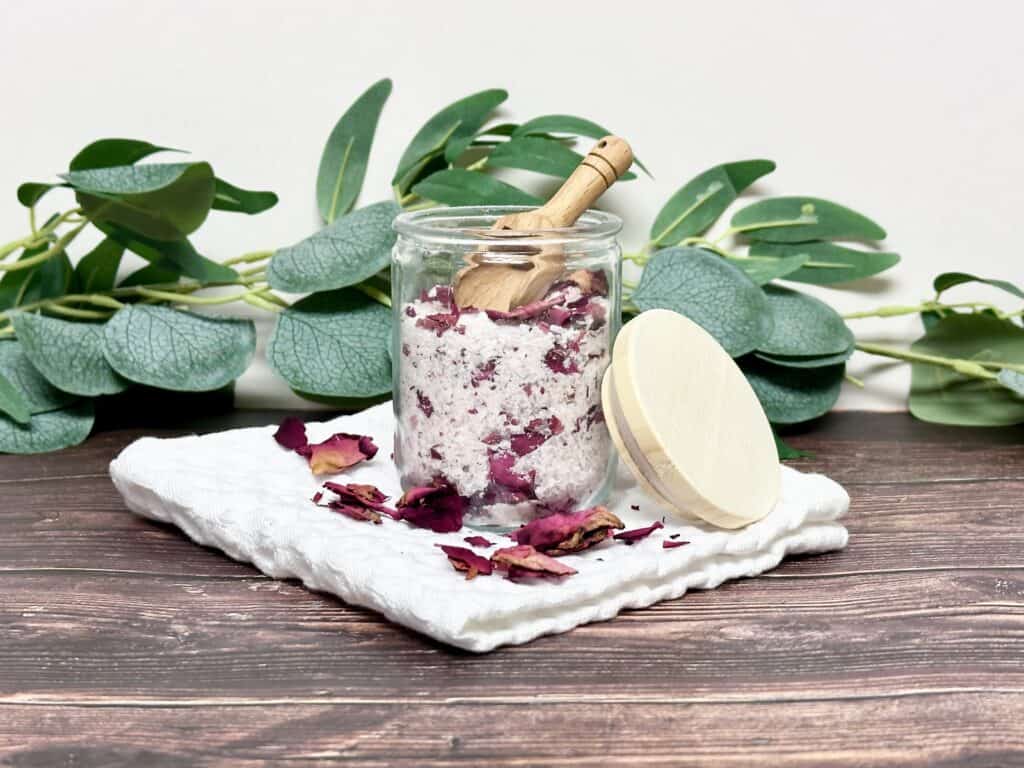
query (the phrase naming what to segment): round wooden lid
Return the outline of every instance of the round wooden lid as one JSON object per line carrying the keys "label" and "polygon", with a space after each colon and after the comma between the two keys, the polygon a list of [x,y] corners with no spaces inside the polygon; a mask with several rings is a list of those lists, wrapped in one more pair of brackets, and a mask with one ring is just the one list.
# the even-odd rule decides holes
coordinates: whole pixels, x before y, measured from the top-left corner
{"label": "round wooden lid", "polygon": [[647,492],[669,509],[697,516],[719,527],[736,529],[766,516],[778,499],[780,491],[780,469],[771,427],[756,396],[739,367],[709,333],[687,318],[669,310],[650,310],[631,320],[616,338],[612,362],[603,379],[602,396],[605,418],[621,457]]}

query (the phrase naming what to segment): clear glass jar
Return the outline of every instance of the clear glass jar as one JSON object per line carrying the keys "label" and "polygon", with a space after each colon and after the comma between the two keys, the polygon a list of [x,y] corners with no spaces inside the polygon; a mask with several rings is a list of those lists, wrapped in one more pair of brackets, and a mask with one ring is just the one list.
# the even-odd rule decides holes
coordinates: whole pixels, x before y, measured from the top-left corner
{"label": "clear glass jar", "polygon": [[[607,213],[588,211],[570,228],[545,230],[498,240],[487,232],[501,215],[529,209],[511,207],[461,207],[404,213],[394,221],[398,236],[392,259],[394,405],[396,417],[395,457],[404,489],[440,481],[451,483],[469,500],[468,524],[511,526],[554,512],[580,509],[600,502],[610,487],[616,457],[601,409],[601,382],[621,319],[621,253],[616,237],[622,221]],[[536,269],[542,260],[547,271],[533,293],[539,298],[511,312],[481,311],[455,302],[456,288],[463,270],[489,264],[510,265],[519,270]]]}

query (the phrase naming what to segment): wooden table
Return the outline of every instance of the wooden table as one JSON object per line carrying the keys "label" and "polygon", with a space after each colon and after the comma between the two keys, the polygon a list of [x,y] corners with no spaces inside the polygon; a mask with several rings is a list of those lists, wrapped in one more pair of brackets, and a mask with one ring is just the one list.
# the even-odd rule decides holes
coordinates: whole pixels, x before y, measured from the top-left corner
{"label": "wooden table", "polygon": [[771,766],[1024,765],[1024,429],[976,430],[933,427],[899,414],[834,413],[789,440],[817,455],[795,465],[825,472],[846,485],[852,497],[848,550],[788,561],[772,572],[518,647],[478,656],[444,647],[293,582],[274,581],[216,552],[193,545],[177,530],[137,519],[126,511],[105,473],[108,461],[134,437],[275,421],[277,413],[240,412],[171,429],[114,428],[99,433],[81,447],[48,456],[0,458],[0,766],[327,765],[603,766],[760,765]]}

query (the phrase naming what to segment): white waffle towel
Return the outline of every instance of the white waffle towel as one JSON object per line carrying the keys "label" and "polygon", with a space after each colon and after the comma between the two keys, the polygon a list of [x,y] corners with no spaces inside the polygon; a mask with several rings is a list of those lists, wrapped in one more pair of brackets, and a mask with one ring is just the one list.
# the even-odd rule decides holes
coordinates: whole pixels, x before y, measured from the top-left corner
{"label": "white waffle towel", "polygon": [[[462,539],[473,530],[441,535],[387,519],[380,525],[356,521],[310,503],[321,481],[312,476],[304,459],[276,445],[273,425],[170,439],[143,438],[130,445],[109,465],[112,479],[131,511],[148,518],[175,524],[199,544],[217,548],[275,578],[297,578],[310,588],[331,593],[348,603],[368,607],[401,624],[449,644],[480,653],[564,631],[588,622],[611,619],[623,609],[635,609],[682,596],[689,589],[711,589],[730,579],[755,576],[776,566],[787,554],[824,552],[844,548],[849,534],[837,519],[848,509],[849,497],[839,485],[822,475],[805,474],[784,466],[782,498],[768,517],[739,531],[717,530],[699,523],[666,518],[665,527],[632,546],[610,541],[562,560],[579,572],[558,582],[514,583],[497,573],[465,581],[434,543],[468,546]],[[307,426],[314,443],[338,431],[370,435],[381,449],[375,458],[344,474],[344,481],[373,484],[395,498],[400,492],[398,474],[390,457],[394,422],[390,402],[356,414]],[[665,515],[621,467],[608,507],[631,528],[647,525]],[[661,543],[673,533],[690,545],[665,550]],[[513,544],[503,536],[485,535],[499,547]]]}

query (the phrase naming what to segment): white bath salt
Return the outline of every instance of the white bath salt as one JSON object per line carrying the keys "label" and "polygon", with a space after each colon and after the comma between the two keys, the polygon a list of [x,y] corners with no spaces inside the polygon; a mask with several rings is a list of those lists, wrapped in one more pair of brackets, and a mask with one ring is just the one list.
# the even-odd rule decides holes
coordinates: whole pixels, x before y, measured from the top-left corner
{"label": "white bath salt", "polygon": [[575,510],[591,502],[604,483],[612,449],[600,405],[600,383],[611,353],[607,298],[585,293],[572,283],[557,285],[542,301],[517,311],[531,316],[507,318],[481,311],[455,309],[448,286],[435,287],[404,308],[400,327],[399,430],[395,456],[407,487],[443,478],[469,499],[472,522],[511,526],[553,511]]}

